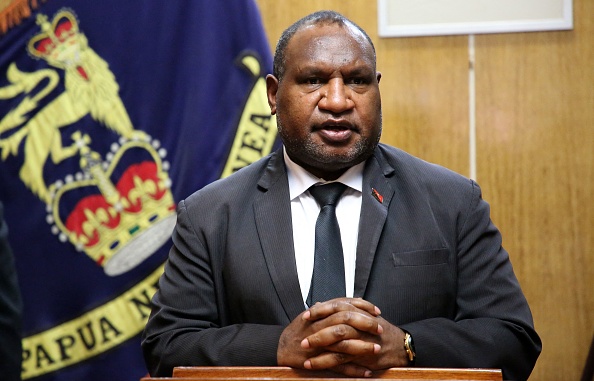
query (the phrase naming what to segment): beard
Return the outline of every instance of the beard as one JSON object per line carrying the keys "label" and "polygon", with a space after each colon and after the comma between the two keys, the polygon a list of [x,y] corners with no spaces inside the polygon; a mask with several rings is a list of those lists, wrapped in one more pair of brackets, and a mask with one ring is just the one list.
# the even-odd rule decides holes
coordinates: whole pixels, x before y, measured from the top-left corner
{"label": "beard", "polygon": [[320,142],[316,142],[309,138],[304,139],[300,138],[296,138],[288,132],[283,125],[281,119],[277,112],[277,124],[278,132],[289,156],[295,162],[313,173],[312,169],[323,172],[343,172],[349,168],[362,162],[371,157],[380,140],[382,129],[382,118],[380,110],[379,127],[376,133],[369,136],[363,136],[354,143],[345,149],[336,150],[329,148],[327,144]]}

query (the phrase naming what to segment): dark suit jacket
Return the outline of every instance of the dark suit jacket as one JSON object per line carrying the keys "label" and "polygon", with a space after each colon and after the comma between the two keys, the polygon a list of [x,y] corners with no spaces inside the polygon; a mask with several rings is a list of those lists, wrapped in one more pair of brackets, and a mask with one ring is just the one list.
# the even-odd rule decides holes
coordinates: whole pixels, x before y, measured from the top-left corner
{"label": "dark suit jacket", "polygon": [[8,242],[8,228],[3,217],[3,206],[0,202],[0,379],[7,381],[15,381],[21,379],[21,361],[22,357],[21,332],[21,324],[22,304],[13,255]]}
{"label": "dark suit jacket", "polygon": [[[441,167],[423,161],[392,147],[380,145],[366,164],[363,177],[363,193],[357,253],[354,295],[370,301],[380,308],[385,319],[411,333],[416,347],[416,365],[432,367],[502,367],[507,380],[528,378],[540,351],[540,339],[534,330],[530,311],[501,242],[500,233],[490,221],[488,204],[482,200],[479,187],[472,181]],[[143,351],[151,375],[169,375],[173,366],[220,365],[275,365],[278,340],[285,326],[304,310],[295,261],[288,182],[281,150],[268,157],[198,191],[179,204],[177,225],[173,234],[173,246],[156,294],[153,299],[154,307],[143,336]],[[371,194],[373,188],[383,197],[383,203]]]}

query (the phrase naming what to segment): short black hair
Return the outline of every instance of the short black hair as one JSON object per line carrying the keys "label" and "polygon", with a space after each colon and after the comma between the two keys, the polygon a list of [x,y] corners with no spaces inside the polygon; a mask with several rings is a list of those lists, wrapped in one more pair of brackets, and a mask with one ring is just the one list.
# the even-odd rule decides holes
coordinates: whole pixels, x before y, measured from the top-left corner
{"label": "short black hair", "polygon": [[298,31],[304,27],[310,25],[333,24],[337,24],[341,26],[352,26],[362,33],[371,46],[373,53],[373,63],[375,69],[376,59],[376,53],[374,45],[371,39],[365,31],[355,23],[336,11],[324,10],[312,13],[300,19],[287,28],[281,35],[276,46],[273,64],[273,75],[280,81],[284,75],[286,60],[285,61],[286,49],[290,40],[294,35]]}

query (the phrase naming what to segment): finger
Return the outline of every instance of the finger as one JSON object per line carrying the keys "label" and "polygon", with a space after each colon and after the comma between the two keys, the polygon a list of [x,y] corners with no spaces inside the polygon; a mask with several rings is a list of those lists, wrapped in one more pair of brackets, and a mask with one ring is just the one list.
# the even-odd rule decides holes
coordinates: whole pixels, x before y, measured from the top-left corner
{"label": "finger", "polygon": [[344,353],[357,356],[363,356],[374,355],[380,353],[381,349],[380,345],[376,343],[367,342],[360,340],[344,340],[334,344],[326,347],[326,349],[333,352],[337,352]]}
{"label": "finger", "polygon": [[316,356],[308,359],[304,363],[304,367],[307,369],[317,370],[334,368],[336,366],[350,362],[354,357],[354,356],[343,353],[337,352],[324,352]]}
{"label": "finger", "polygon": [[370,314],[374,316],[378,316],[381,314],[381,310],[376,306],[370,302],[365,300],[361,298],[350,298],[349,303],[356,307],[364,310]]}
{"label": "finger", "polygon": [[324,347],[335,344],[343,340],[356,339],[362,335],[356,331],[356,329],[350,326],[341,324],[324,328],[309,336],[302,340],[301,347],[307,349]]}
{"label": "finger", "polygon": [[359,298],[340,298],[338,299],[333,299],[329,301],[321,303],[317,303],[311,307],[303,314],[303,318],[307,320],[319,320],[341,311],[355,311],[364,312],[372,316],[378,316],[382,312],[376,306],[369,302]]}
{"label": "finger", "polygon": [[341,334],[343,333],[340,326],[344,325],[349,326],[359,331],[375,335],[379,335],[383,333],[383,328],[380,324],[380,320],[377,318],[361,312],[360,311],[342,311],[334,314],[326,318],[312,322],[310,327],[316,333],[328,328],[337,327],[335,334]]}
{"label": "finger", "polygon": [[341,324],[335,325],[320,330],[308,336],[300,342],[303,349],[319,348],[323,348],[340,343],[346,340],[357,340],[363,343],[366,343],[368,349],[372,348],[374,344],[378,344],[378,337],[358,330],[350,325]]}

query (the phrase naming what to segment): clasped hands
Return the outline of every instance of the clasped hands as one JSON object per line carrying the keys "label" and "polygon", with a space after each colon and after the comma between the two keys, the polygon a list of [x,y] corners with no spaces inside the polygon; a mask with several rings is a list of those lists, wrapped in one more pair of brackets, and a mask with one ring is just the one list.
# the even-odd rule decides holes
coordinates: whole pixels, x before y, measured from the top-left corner
{"label": "clasped hands", "polygon": [[277,353],[277,361],[279,366],[320,370],[331,370],[352,377],[371,377],[372,371],[405,365],[409,364],[403,346],[404,332],[381,317],[379,308],[369,302],[359,298],[339,298],[314,305],[294,319],[284,330],[280,338]]}

